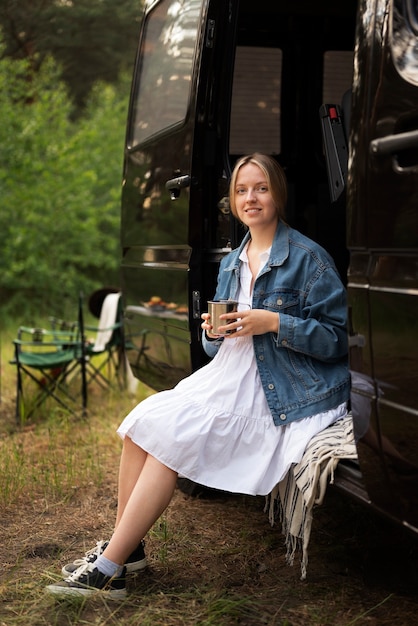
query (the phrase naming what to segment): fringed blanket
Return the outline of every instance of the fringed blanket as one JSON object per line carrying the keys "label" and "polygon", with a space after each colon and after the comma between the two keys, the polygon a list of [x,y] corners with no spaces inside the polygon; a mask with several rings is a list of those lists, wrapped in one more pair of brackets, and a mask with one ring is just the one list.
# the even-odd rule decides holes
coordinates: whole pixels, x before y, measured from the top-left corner
{"label": "fringed blanket", "polygon": [[278,516],[281,523],[287,550],[286,558],[288,565],[293,565],[295,553],[298,548],[302,550],[301,569],[301,580],[306,578],[308,559],[308,551],[312,522],[312,512],[314,505],[322,504],[328,483],[332,483],[334,479],[334,473],[340,459],[357,459],[356,447],[354,438],[352,417],[349,415],[336,422],[314,437],[308,445],[300,462],[292,467],[284,479],[278,484],[267,498],[266,508],[269,512],[270,523],[273,525]]}

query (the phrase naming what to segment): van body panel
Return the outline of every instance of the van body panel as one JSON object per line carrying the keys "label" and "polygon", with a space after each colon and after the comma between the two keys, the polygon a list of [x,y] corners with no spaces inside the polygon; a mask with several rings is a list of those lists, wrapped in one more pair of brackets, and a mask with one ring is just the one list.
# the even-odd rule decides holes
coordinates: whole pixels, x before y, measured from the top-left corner
{"label": "van body panel", "polygon": [[[418,493],[417,449],[418,445],[418,218],[418,144],[395,142],[392,149],[387,142],[418,128],[418,83],[410,78],[418,74],[405,70],[405,45],[401,46],[404,2],[375,0],[361,2],[357,39],[361,43],[356,50],[351,118],[352,124],[348,194],[348,246],[351,252],[348,287],[349,301],[353,317],[353,337],[361,338],[362,348],[356,345],[352,351],[351,366],[357,375],[353,379],[353,393],[370,403],[370,429],[357,446],[364,480],[371,498],[378,506],[418,528],[418,510],[415,500],[406,495],[413,489]],[[408,30],[407,41],[412,36]]]}

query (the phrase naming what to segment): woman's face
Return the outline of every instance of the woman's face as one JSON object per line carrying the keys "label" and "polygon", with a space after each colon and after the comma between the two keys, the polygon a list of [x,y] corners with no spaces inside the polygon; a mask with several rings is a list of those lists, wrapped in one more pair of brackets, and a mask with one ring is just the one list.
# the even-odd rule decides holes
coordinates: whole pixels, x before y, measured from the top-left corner
{"label": "woman's face", "polygon": [[278,221],[278,212],[273,200],[266,177],[262,170],[256,165],[252,163],[247,163],[241,167],[237,175],[234,193],[236,210],[238,217],[244,224],[250,228],[276,226]]}

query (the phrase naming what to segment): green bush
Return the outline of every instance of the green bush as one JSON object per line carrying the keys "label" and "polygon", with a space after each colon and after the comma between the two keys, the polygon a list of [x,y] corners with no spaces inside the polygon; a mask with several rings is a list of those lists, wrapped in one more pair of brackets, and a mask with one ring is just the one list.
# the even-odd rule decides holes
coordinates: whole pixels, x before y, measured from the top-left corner
{"label": "green bush", "polygon": [[2,201],[0,216],[0,299],[3,315],[9,316],[24,313],[28,315],[52,313],[65,316],[69,301],[74,309],[79,290],[86,294],[103,285],[118,285],[120,189],[122,170],[123,144],[129,88],[128,78],[121,79],[117,85],[96,84],[82,117],[72,120],[72,106],[65,87],[59,78],[59,69],[51,58],[43,63],[39,72],[33,72],[28,60],[0,60],[0,119],[4,122],[0,127],[0,190]]}

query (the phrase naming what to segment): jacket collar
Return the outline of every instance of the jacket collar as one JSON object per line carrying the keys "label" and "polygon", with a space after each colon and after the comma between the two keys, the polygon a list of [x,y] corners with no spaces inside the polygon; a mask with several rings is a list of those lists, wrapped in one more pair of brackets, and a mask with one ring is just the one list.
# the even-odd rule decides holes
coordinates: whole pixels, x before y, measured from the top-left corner
{"label": "jacket collar", "polygon": [[[288,257],[289,253],[289,226],[281,221],[279,221],[272,245],[270,256],[268,263],[268,267],[279,266],[283,264]],[[235,251],[231,253],[231,261],[229,265],[225,267],[225,271],[232,271],[239,268],[240,260],[240,255],[250,238],[250,234],[248,231],[240,245]]]}

